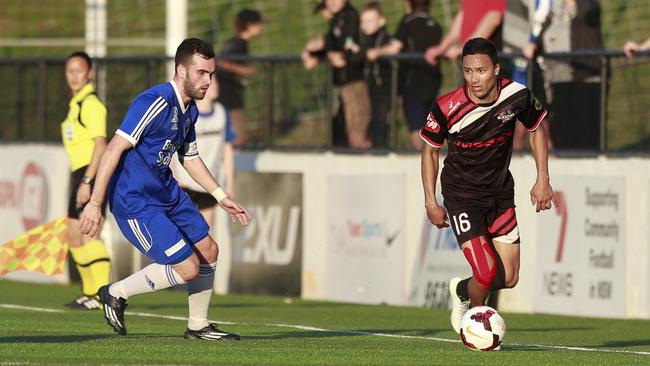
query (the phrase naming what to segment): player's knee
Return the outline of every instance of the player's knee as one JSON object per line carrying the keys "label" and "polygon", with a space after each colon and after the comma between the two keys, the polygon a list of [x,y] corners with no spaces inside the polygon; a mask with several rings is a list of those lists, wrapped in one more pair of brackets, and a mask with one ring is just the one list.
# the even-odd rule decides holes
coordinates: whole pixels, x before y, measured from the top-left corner
{"label": "player's knee", "polygon": [[199,273],[199,265],[198,261],[190,261],[184,264],[183,264],[182,268],[176,270],[179,276],[186,282],[190,281],[197,277]]}
{"label": "player's knee", "polygon": [[75,220],[75,222],[71,222],[68,226],[66,233],[69,246],[74,248],[81,247],[82,245],[82,236],[80,231],[78,228],[78,220]]}
{"label": "player's knee", "polygon": [[486,291],[490,291],[496,276],[496,266],[493,266],[492,268],[481,270],[474,271],[473,275],[477,283],[481,287]]}
{"label": "player's knee", "polygon": [[206,249],[202,254],[204,259],[206,263],[214,263],[216,262],[218,258],[219,250],[218,246],[215,240],[211,238],[210,239],[209,244]]}
{"label": "player's knee", "polygon": [[479,286],[486,291],[490,291],[497,274],[497,268],[495,255],[489,243],[487,243],[481,236],[470,240],[471,249],[467,246],[463,248],[463,253],[470,265],[471,265],[474,279]]}

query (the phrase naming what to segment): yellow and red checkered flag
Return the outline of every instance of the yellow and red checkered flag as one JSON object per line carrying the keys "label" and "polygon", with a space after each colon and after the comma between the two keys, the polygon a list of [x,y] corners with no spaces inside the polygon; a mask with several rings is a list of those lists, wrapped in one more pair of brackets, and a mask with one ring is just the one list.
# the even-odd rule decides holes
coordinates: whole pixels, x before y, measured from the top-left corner
{"label": "yellow and red checkered flag", "polygon": [[49,275],[62,273],[65,265],[68,248],[66,239],[67,223],[67,216],[62,216],[52,221],[32,229],[15,239],[9,241],[0,246],[0,275],[17,270],[23,270],[42,273]]}

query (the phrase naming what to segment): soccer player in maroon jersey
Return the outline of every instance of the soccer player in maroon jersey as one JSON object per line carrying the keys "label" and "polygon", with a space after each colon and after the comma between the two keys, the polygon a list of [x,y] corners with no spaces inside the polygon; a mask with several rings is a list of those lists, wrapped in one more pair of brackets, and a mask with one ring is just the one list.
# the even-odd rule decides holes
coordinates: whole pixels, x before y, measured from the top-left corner
{"label": "soccer player in maroon jersey", "polygon": [[[499,77],[500,66],[497,62],[497,50],[491,42],[482,38],[473,38],[464,45],[462,57],[465,85],[439,98],[430,109],[426,124],[419,132],[426,144],[422,152],[421,167],[426,209],[429,220],[439,228],[448,227],[450,222],[463,253],[472,268],[473,276],[466,279],[454,278],[448,283],[453,303],[451,318],[452,327],[458,332],[462,315],[469,307],[483,305],[490,291],[513,287],[517,284],[520,260],[520,241],[514,206],[514,180],[508,169],[512,153],[515,124],[519,120],[530,132],[530,142],[537,169],[537,179],[529,195],[537,212],[551,208],[556,199],[549,181],[547,139],[543,128],[537,128],[546,114],[545,108],[526,87],[516,82]],[[446,139],[448,151],[441,174],[441,185],[445,209],[438,202],[435,195],[436,182],[439,168],[439,150]]]}

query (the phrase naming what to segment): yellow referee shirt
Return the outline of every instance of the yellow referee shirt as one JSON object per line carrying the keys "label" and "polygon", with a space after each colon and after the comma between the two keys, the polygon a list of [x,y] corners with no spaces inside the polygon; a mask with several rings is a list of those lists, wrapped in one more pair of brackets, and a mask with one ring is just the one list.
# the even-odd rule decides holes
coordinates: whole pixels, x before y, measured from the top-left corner
{"label": "yellow referee shirt", "polygon": [[74,171],[90,164],[95,146],[93,139],[97,137],[106,137],[106,119],[107,111],[104,105],[94,93],[94,86],[89,83],[82,88],[70,101],[69,106],[69,111],[66,118],[61,124],[62,140],[68,156],[70,163],[71,170]]}

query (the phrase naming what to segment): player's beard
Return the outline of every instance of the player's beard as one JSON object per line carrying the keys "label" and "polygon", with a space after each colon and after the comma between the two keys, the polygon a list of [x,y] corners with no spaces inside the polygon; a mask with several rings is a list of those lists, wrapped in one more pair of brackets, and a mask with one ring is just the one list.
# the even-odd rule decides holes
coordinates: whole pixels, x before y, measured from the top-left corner
{"label": "player's beard", "polygon": [[200,87],[195,87],[191,82],[188,74],[186,72],[185,79],[183,84],[184,94],[194,99],[201,100],[205,97],[207,90],[202,92]]}

